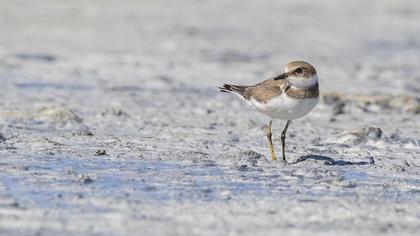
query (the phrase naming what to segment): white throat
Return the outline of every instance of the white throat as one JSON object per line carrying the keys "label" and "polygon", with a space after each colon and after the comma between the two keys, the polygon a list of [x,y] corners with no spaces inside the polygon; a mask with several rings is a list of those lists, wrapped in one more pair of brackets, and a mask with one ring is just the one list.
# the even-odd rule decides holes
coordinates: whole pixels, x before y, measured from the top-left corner
{"label": "white throat", "polygon": [[309,78],[306,79],[293,77],[294,76],[290,76],[286,79],[294,86],[300,88],[308,88],[314,85],[318,82],[318,78],[317,75],[314,75]]}

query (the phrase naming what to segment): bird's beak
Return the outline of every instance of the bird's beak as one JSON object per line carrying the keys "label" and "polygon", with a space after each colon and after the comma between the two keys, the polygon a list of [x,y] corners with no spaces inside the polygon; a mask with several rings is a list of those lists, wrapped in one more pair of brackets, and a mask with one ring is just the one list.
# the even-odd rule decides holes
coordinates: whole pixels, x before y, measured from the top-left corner
{"label": "bird's beak", "polygon": [[282,80],[287,78],[288,76],[288,74],[286,73],[284,73],[274,78],[274,80]]}

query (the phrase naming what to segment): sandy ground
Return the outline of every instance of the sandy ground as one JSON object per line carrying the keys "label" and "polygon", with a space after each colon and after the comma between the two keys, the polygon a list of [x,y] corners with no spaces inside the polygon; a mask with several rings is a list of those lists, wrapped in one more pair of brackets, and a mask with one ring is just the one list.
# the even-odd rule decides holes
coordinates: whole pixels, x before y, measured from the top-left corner
{"label": "sandy ground", "polygon": [[[280,235],[418,235],[420,227],[420,3],[416,1],[279,1],[199,0],[169,1],[11,1],[0,0],[0,235]],[[291,123],[287,144],[288,164],[269,160],[264,128],[269,120],[234,97],[218,92],[216,88],[223,83],[251,84],[281,72],[286,63],[295,59],[307,60],[318,68],[323,98],[312,114]],[[280,134],[285,122],[274,121],[275,148],[280,155]]]}

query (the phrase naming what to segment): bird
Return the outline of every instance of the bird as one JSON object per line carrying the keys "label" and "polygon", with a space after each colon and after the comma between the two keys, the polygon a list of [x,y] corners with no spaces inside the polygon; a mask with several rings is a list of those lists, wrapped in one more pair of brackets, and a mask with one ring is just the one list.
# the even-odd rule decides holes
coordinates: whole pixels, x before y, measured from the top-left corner
{"label": "bird", "polygon": [[303,61],[292,61],[285,66],[284,73],[253,85],[239,85],[225,84],[219,88],[220,91],[234,94],[238,96],[261,113],[270,117],[267,130],[268,147],[273,161],[277,159],[273,145],[272,138],[272,124],[274,119],[278,119],[286,121],[285,126],[281,134],[282,154],[282,158],[283,162],[287,162],[285,153],[286,139],[286,133],[292,121],[304,116],[315,108],[319,101],[319,88],[317,72],[315,68],[310,63]]}

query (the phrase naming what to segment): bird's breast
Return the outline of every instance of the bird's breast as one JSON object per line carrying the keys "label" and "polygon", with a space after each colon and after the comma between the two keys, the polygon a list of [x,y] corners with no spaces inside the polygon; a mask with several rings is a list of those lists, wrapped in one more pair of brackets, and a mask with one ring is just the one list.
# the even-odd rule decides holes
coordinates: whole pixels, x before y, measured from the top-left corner
{"label": "bird's breast", "polygon": [[312,98],[299,99],[291,98],[284,93],[280,95],[273,98],[265,103],[261,103],[254,100],[251,100],[252,105],[260,112],[274,118],[282,119],[287,120],[291,120],[300,118],[310,112],[317,104],[320,97]]}

